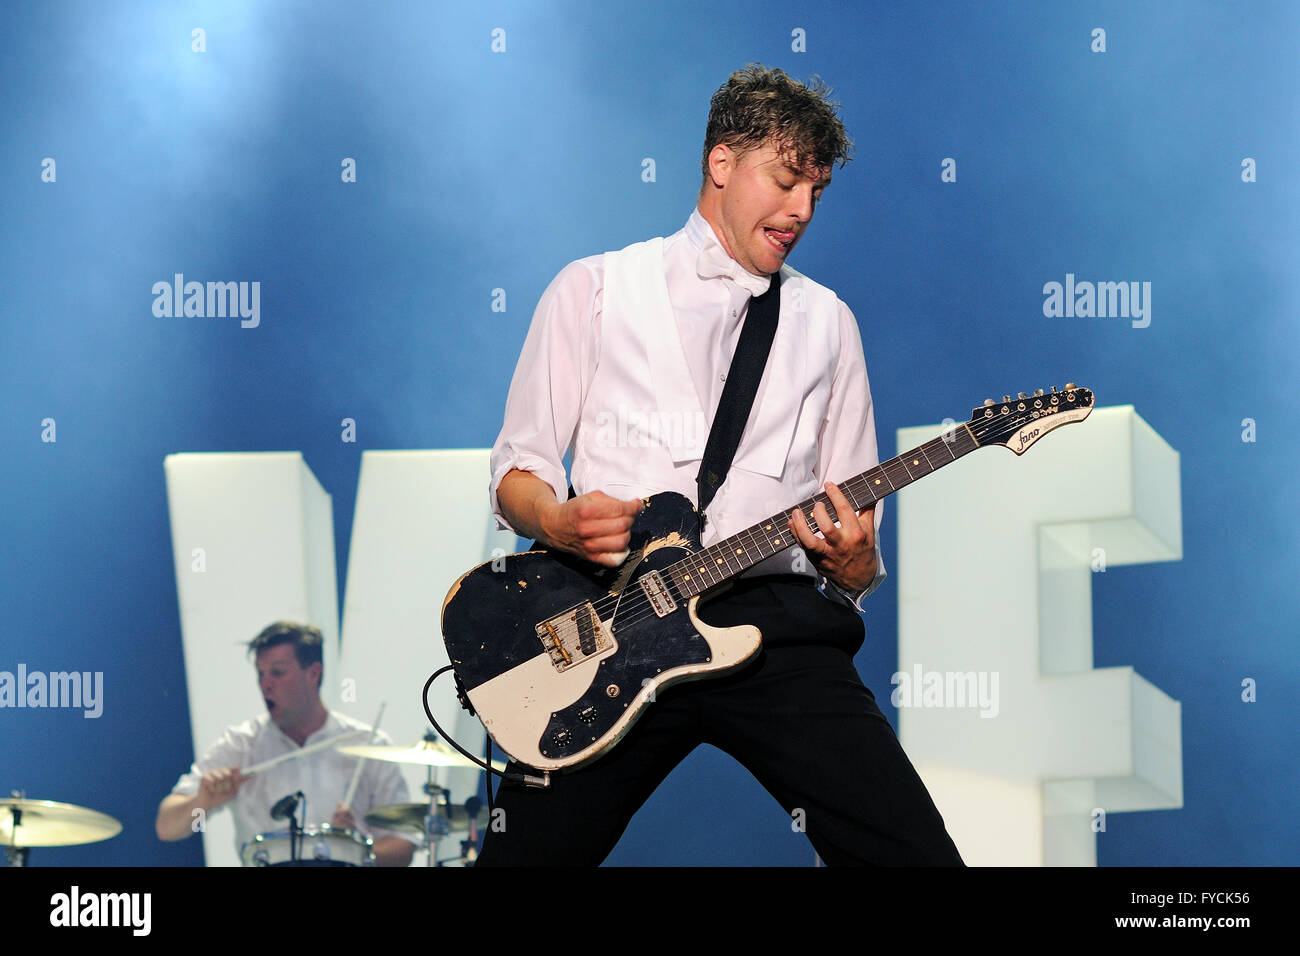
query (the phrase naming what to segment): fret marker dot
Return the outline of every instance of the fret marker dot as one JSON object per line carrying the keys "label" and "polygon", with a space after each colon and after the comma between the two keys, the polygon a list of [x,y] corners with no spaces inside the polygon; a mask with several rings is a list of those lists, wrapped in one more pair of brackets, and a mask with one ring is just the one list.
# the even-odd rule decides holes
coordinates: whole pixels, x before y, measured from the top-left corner
{"label": "fret marker dot", "polygon": [[914,466],[915,465],[919,465],[919,461],[915,459],[913,461]]}

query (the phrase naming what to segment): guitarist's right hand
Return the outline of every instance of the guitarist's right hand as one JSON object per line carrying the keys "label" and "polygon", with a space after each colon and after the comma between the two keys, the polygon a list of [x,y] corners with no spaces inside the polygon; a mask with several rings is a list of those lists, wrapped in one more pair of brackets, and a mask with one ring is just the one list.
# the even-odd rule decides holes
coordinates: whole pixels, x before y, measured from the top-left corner
{"label": "guitarist's right hand", "polygon": [[497,500],[502,512],[516,532],[594,563],[609,567],[618,567],[627,556],[633,521],[642,508],[641,499],[619,500],[597,490],[559,503],[550,485],[530,472],[514,469],[503,477],[497,488]]}
{"label": "guitarist's right hand", "polygon": [[632,524],[643,507],[641,499],[619,500],[597,490],[555,505],[553,509],[544,508],[542,512],[548,543],[584,559],[608,567],[618,567],[627,558]]}

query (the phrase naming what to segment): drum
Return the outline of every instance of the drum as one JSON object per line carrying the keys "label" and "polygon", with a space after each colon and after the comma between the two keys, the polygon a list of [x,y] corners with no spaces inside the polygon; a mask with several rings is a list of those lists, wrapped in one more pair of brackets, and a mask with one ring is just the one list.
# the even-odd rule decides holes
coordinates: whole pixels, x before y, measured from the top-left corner
{"label": "drum", "polygon": [[354,830],[320,825],[303,827],[298,860],[292,859],[290,832],[286,830],[257,835],[241,848],[241,862],[244,867],[277,866],[323,866],[350,867],[375,865],[371,839]]}

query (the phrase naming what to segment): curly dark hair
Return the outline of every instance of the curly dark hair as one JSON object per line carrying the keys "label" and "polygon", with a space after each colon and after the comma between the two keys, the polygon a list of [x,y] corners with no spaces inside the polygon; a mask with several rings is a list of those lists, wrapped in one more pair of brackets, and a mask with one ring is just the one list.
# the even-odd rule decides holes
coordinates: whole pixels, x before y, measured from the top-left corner
{"label": "curly dark hair", "polygon": [[315,663],[321,663],[323,680],[323,634],[317,627],[286,621],[278,621],[268,626],[247,644],[249,654],[254,656],[264,650],[284,644],[292,644],[298,665],[304,669]]}
{"label": "curly dark hair", "polygon": [[853,145],[838,114],[839,104],[830,100],[831,88],[815,75],[805,84],[793,79],[781,69],[769,69],[758,63],[734,72],[711,98],[701,169],[707,183],[709,174],[708,157],[714,147],[722,143],[741,153],[774,141],[780,151],[791,153],[797,168],[842,166],[852,158]]}

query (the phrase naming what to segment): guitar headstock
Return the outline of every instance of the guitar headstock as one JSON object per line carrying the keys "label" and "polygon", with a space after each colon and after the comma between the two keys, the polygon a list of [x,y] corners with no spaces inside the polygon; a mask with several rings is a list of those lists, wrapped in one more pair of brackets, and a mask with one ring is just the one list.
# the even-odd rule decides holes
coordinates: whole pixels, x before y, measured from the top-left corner
{"label": "guitar headstock", "polygon": [[974,409],[968,426],[981,447],[992,444],[1003,444],[1019,455],[1055,428],[1086,419],[1094,405],[1093,392],[1069,382],[1061,391],[1054,386],[1047,392],[1039,388],[1031,396],[1021,392],[1016,397],[1004,396],[1000,403],[987,398],[983,405]]}

